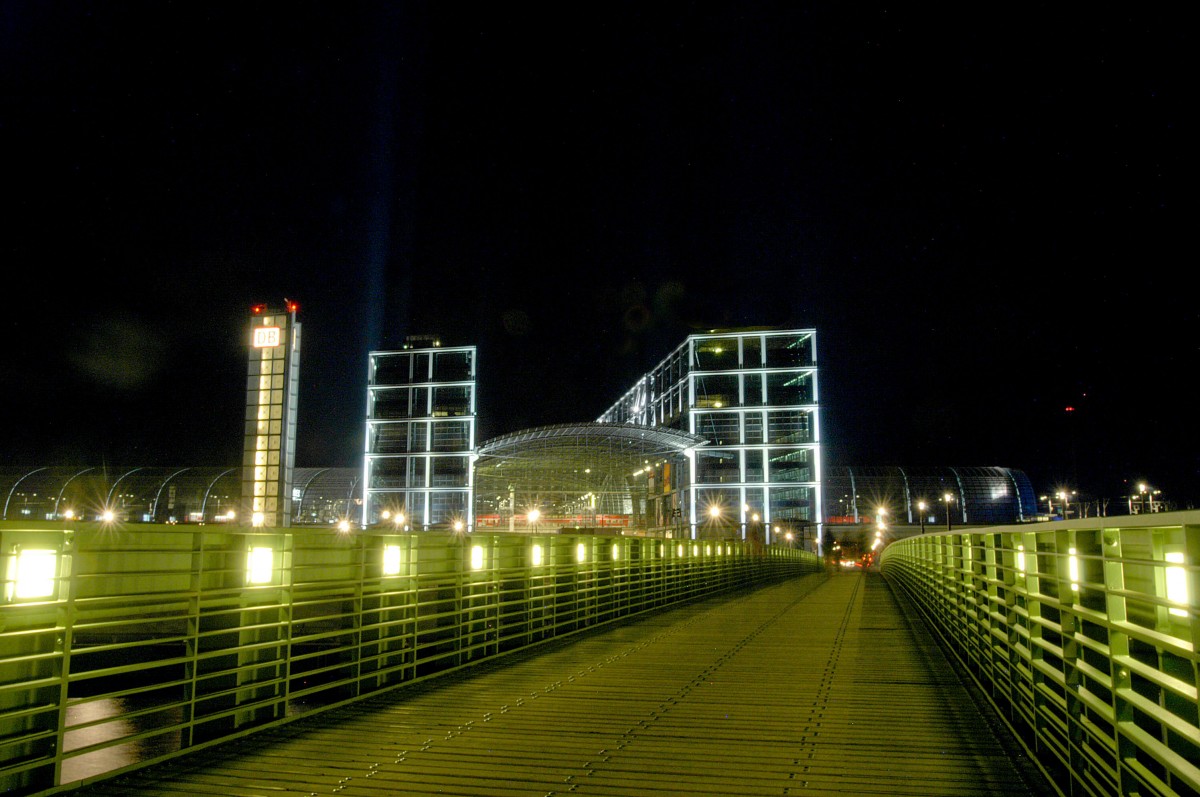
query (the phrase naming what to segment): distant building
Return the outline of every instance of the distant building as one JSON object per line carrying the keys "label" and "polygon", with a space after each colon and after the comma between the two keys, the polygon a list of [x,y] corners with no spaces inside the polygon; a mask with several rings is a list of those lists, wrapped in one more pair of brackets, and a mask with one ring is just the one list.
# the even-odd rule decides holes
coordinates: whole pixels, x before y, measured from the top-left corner
{"label": "distant building", "polygon": [[[410,338],[400,350],[370,352],[364,456],[361,467],[293,469],[295,388],[299,328],[292,309],[256,316],[247,396],[246,451],[243,468],[58,468],[0,469],[0,519],[94,519],[107,510],[122,522],[250,523],[255,512],[285,525],[325,526],[341,522],[414,530],[443,529],[551,532],[560,528],[679,537],[740,537],[772,542],[785,536],[811,546],[821,539],[821,526],[873,522],[882,509],[892,523],[942,523],[950,510],[954,525],[1007,524],[1036,519],[1036,501],[1027,476],[1008,468],[822,468],[815,329],[737,329],[692,334],[633,385],[595,421],[525,429],[477,444],[477,352],[475,346],[444,346],[434,338]],[[241,495],[255,498],[250,510],[238,505]]]}
{"label": "distant building", "polygon": [[459,523],[470,528],[474,522],[472,463],[475,456],[476,388],[476,350],[475,346],[441,347],[439,340],[410,338],[403,350],[370,352],[367,391],[366,445],[363,482],[365,490],[361,520],[367,525],[399,519],[399,525],[422,529]]}
{"label": "distant building", "polygon": [[753,329],[745,330],[718,330],[691,335],[653,369],[641,378],[598,420],[674,429],[698,436],[707,442],[695,448],[689,458],[685,489],[679,490],[680,510],[694,537],[715,519],[727,516],[742,537],[755,536],[770,541],[777,527],[780,533],[817,526],[821,516],[821,473],[820,469],[816,331],[811,329]]}
{"label": "distant building", "polygon": [[296,317],[298,308],[296,303],[285,300],[285,307],[272,309],[263,304],[252,307],[248,335],[249,350],[241,489],[241,515],[255,526],[286,527],[292,523],[292,484],[297,428],[301,326]]}
{"label": "distant building", "polygon": [[[690,336],[593,423],[505,436],[504,444],[477,447],[474,439],[476,350],[473,346],[444,348],[435,340],[411,341],[401,350],[370,353],[362,523],[370,527],[400,517],[411,528],[477,527],[477,514],[509,528],[526,527],[531,510],[543,529],[560,522],[578,527],[599,501],[607,506],[598,516],[639,533],[757,536],[769,541],[776,530],[816,526],[820,517],[820,499],[815,330],[719,330]],[[476,490],[476,463],[482,459],[488,477],[485,491]],[[528,463],[535,456],[546,460],[535,481]],[[503,475],[520,469],[524,475],[509,484]],[[634,484],[630,465],[636,465],[643,484]]]}

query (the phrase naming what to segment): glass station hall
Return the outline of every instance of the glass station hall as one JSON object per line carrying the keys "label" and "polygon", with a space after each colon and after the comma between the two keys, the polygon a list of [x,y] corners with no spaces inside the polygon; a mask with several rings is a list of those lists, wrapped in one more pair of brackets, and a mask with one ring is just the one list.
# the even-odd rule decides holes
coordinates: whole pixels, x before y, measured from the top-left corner
{"label": "glass station hall", "polygon": [[369,526],[392,521],[411,529],[503,529],[600,528],[634,534],[758,539],[768,543],[784,535],[815,538],[820,510],[815,331],[759,329],[693,334],[634,385],[596,421],[515,433],[477,445],[474,440],[476,357],[475,347],[442,348],[438,343],[370,354],[363,524]]}

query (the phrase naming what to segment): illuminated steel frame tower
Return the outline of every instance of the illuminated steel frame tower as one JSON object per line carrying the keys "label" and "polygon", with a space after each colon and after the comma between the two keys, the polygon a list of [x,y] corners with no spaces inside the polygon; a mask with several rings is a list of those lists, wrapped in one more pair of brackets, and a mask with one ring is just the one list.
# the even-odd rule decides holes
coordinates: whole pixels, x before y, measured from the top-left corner
{"label": "illuminated steel frame tower", "polygon": [[692,335],[599,418],[600,422],[622,422],[673,428],[707,438],[709,444],[689,452],[690,487],[681,493],[682,505],[678,509],[693,536],[722,536],[732,531],[767,543],[791,533],[797,540],[806,537],[820,545],[821,499],[820,433],[818,407],[816,333],[812,330],[720,330]]}
{"label": "illuminated steel frame tower", "polygon": [[253,525],[276,528],[290,527],[292,518],[292,487],[296,438],[301,326],[296,317],[298,309],[296,303],[285,300],[284,309],[270,309],[265,304],[252,307],[249,334],[249,357],[242,473],[242,513]]}
{"label": "illuminated steel frame tower", "polygon": [[402,529],[469,529],[474,526],[473,475],[476,439],[476,350],[475,346],[443,347],[432,337],[409,338],[402,350],[370,352],[369,361],[364,477],[363,526],[391,523]]}

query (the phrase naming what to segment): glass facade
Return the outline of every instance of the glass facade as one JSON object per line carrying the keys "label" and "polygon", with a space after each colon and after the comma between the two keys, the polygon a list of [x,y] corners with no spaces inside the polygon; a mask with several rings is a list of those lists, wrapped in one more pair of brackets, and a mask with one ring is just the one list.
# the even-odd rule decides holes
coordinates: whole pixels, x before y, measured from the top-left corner
{"label": "glass facade", "polygon": [[816,331],[808,330],[741,330],[692,335],[598,419],[603,422],[667,427],[697,435],[709,441],[692,456],[685,505],[693,536],[735,533],[772,542],[778,534],[811,531],[813,537],[822,518],[818,411]]}
{"label": "glass facade", "polygon": [[555,532],[567,530],[669,537],[685,536],[680,497],[685,484],[681,474],[688,472],[688,452],[705,443],[700,437],[660,427],[651,429],[633,424],[584,423],[531,428],[480,444],[475,469],[476,529],[531,532]]}
{"label": "glass facade", "polygon": [[372,525],[391,520],[413,529],[451,528],[460,523],[466,528],[473,526],[472,491],[472,465],[475,449],[476,393],[476,350],[474,346],[448,347],[433,345],[426,348],[409,348],[396,351],[371,352],[369,360],[367,423],[364,474],[363,524]]}

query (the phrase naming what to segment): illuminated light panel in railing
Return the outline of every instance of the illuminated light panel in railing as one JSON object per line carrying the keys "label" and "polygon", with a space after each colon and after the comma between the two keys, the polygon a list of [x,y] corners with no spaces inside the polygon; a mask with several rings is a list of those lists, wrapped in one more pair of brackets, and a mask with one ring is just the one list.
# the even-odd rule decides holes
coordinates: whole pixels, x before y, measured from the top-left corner
{"label": "illuminated light panel in railing", "polygon": [[398,545],[385,545],[383,552],[383,574],[387,576],[394,576],[400,574],[402,561],[401,550]]}
{"label": "illuminated light panel in railing", "polygon": [[8,599],[30,599],[50,597],[55,593],[55,579],[57,571],[57,554],[55,550],[26,549],[17,551],[13,561],[8,587]]}
{"label": "illuminated light panel in railing", "polygon": [[269,547],[251,547],[247,553],[246,582],[251,585],[271,583],[273,572],[273,549]]}
{"label": "illuminated light panel in railing", "polygon": [[1182,607],[1186,607],[1189,599],[1186,572],[1183,566],[1184,562],[1184,554],[1180,552],[1166,553],[1165,558],[1169,565],[1166,569],[1166,585],[1168,602],[1179,605],[1169,607],[1169,613],[1176,616],[1187,617],[1187,609]]}

